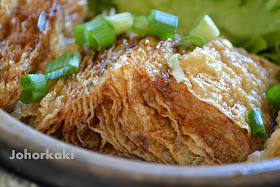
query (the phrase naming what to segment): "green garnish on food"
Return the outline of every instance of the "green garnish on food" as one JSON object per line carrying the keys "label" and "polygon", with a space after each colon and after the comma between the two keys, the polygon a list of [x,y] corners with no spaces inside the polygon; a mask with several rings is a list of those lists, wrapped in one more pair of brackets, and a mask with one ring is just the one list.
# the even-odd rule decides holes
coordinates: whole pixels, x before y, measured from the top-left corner
{"label": "green garnish on food", "polygon": [[[111,0],[112,4],[116,4],[116,9],[120,12],[132,12],[136,15],[147,15],[151,9],[157,8],[156,9],[179,16],[180,22],[178,29],[178,33],[185,35],[189,35],[190,31],[195,27],[206,14],[212,18],[223,36],[224,36],[232,42],[234,46],[242,47],[249,51],[262,55],[275,63],[280,64],[280,11],[279,0],[198,0],[180,0],[172,1],[152,0],[154,1],[147,0],[135,1],[131,3],[127,0]],[[257,44],[252,46],[247,44],[249,41],[258,41],[261,36],[265,40],[267,44],[266,48],[262,45]],[[102,2],[107,0],[101,0]]]}
{"label": "green garnish on food", "polygon": [[74,29],[74,36],[76,43],[84,47],[89,47],[89,46],[99,51],[103,50],[103,49],[112,44],[116,41],[116,38],[115,33],[113,29],[108,23],[106,19],[100,16],[99,16],[94,19],[93,20],[83,24],[77,25]]}
{"label": "green garnish on food", "polygon": [[48,64],[45,70],[44,74],[29,74],[22,76],[20,84],[25,88],[22,92],[20,96],[20,101],[25,104],[28,104],[37,102],[41,101],[41,99],[47,95],[49,90],[48,80],[56,80],[62,77],[66,77],[78,71],[81,58],[80,53],[78,52],[69,52],[59,57],[48,63]]}
{"label": "green garnish on food", "polygon": [[93,30],[100,28],[98,27],[102,27],[103,24],[107,24],[107,22],[104,17],[99,16],[94,19],[90,21],[83,24],[77,25],[74,29],[74,36],[76,43],[84,47],[88,47],[92,45],[91,44],[89,40],[92,35],[91,31],[95,31]]}
{"label": "green garnish on food", "polygon": [[185,37],[180,40],[180,46],[186,48],[192,48],[197,47],[195,46],[202,47],[204,44],[205,46],[205,39],[203,37],[195,35],[192,35]]}
{"label": "green garnish on food", "polygon": [[133,18],[131,14],[132,13],[124,12],[122,13],[116,14],[107,18],[107,20],[109,24],[114,30],[116,35],[117,35],[130,31],[132,27],[133,23]]}
{"label": "green garnish on food", "polygon": [[23,90],[20,96],[20,101],[24,104],[29,104],[39,102],[48,94],[48,91],[40,92],[25,90]]}
{"label": "green garnish on food", "polygon": [[48,90],[48,81],[45,75],[43,74],[29,74],[22,76],[22,77],[20,82],[23,87],[27,90],[32,91],[37,91]]}
{"label": "green garnish on food", "polygon": [[262,117],[262,112],[260,108],[255,108],[251,110],[248,115],[249,120],[249,124],[250,124],[253,135],[256,137],[258,136],[262,138],[266,138],[267,136],[264,125]]}
{"label": "green garnish on food", "polygon": [[112,44],[115,43],[116,39],[115,33],[113,29],[108,25],[105,24],[100,27],[96,28],[95,30],[91,32],[91,37],[89,37],[89,41],[91,45],[90,46],[95,49],[99,51],[101,51]]}
{"label": "green garnish on food", "polygon": [[173,15],[160,11],[156,10],[152,10],[149,16],[148,15],[148,19],[150,23],[150,33],[153,35],[164,38],[169,38],[173,39],[175,36],[177,29],[179,20],[177,16]]}
{"label": "green garnish on food", "polygon": [[48,81],[45,75],[43,74],[29,74],[22,76],[20,83],[25,88],[21,94],[20,97],[20,101],[25,104],[29,104],[31,103],[38,102],[46,95],[47,95],[49,89],[48,82]]}
{"label": "green garnish on food", "polygon": [[136,16],[134,19],[133,28],[132,26],[132,31],[137,34],[145,35],[149,33],[149,31],[150,25],[148,20],[146,16]]}
{"label": "green garnish on food", "polygon": [[79,65],[81,60],[81,56],[79,52],[69,52],[59,57],[48,63],[44,73],[46,76],[48,80],[56,80],[62,77],[66,77],[72,74],[77,72],[79,68]]}

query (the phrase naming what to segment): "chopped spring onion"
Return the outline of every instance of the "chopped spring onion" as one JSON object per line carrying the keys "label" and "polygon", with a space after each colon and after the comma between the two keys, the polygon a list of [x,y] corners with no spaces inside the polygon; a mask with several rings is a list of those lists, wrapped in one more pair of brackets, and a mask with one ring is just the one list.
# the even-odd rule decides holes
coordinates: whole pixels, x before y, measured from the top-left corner
{"label": "chopped spring onion", "polygon": [[109,24],[114,30],[116,35],[118,35],[129,31],[130,30],[131,30],[133,23],[133,18],[131,14],[132,13],[124,12],[122,13],[116,14],[108,17],[107,20]]}
{"label": "chopped spring onion", "polygon": [[116,42],[116,37],[113,29],[108,25],[102,25],[102,26],[98,28],[91,32],[92,36],[91,34],[89,38],[90,46],[93,48],[99,51],[101,51],[108,46]]}
{"label": "chopped spring onion", "polygon": [[251,110],[248,115],[249,121],[249,123],[251,127],[253,135],[256,137],[258,136],[262,138],[266,138],[267,136],[264,125],[262,117],[262,112],[260,108],[255,108]]}
{"label": "chopped spring onion", "polygon": [[90,21],[83,24],[82,25],[89,31],[93,31],[98,28],[102,26],[102,25],[106,25],[108,24],[105,18],[101,16],[97,16],[96,18]]}
{"label": "chopped spring onion", "polygon": [[88,47],[91,46],[90,41],[89,43],[89,38],[92,37],[91,31],[93,31],[98,28],[105,24],[107,24],[105,19],[103,17],[99,16],[94,19],[90,21],[83,24],[77,25],[74,29],[74,36],[76,43],[84,47]]}
{"label": "chopped spring onion", "polygon": [[85,26],[86,25],[77,25],[74,29],[74,34],[75,42],[80,45],[84,47],[88,47],[90,46],[89,39],[90,31],[87,30]]}
{"label": "chopped spring onion", "polygon": [[215,24],[211,18],[207,15],[204,16],[204,17],[197,27],[191,31],[191,35],[198,35],[204,38],[206,42],[209,42],[216,39],[220,36],[220,32]]}
{"label": "chopped spring onion", "polygon": [[93,31],[98,28],[107,23],[104,17],[99,16],[94,19],[90,21],[83,24],[77,25],[74,29],[74,36],[76,43],[84,47],[88,47],[90,46],[89,37],[91,37],[91,31]]}
{"label": "chopped spring onion", "polygon": [[48,93],[48,91],[47,90],[43,91],[37,91],[39,92],[34,91],[26,90],[27,89],[23,90],[20,96],[20,101],[25,104],[29,104],[37,102],[40,102],[42,98],[46,96]]}
{"label": "chopped spring onion", "polygon": [[279,71],[276,76],[277,80],[280,81],[280,71]]}
{"label": "chopped spring onion", "polygon": [[47,95],[49,89],[48,82],[48,81],[45,75],[43,74],[29,74],[22,76],[20,83],[26,89],[21,93],[20,98],[21,102],[25,104],[29,104],[31,103],[38,102],[46,95]]}
{"label": "chopped spring onion", "polygon": [[48,80],[56,80],[60,78],[61,77],[66,77],[78,71],[81,58],[80,53],[78,52],[69,52],[59,57],[48,63],[44,73],[47,77]]}
{"label": "chopped spring onion", "polygon": [[45,26],[46,20],[48,14],[46,12],[42,11],[39,16],[38,18],[37,25],[38,29],[42,32]]}
{"label": "chopped spring onion", "polygon": [[172,70],[173,75],[178,83],[182,82],[185,78],[186,78],[184,73],[182,69],[179,64],[178,58],[180,57],[180,54],[174,54],[167,57],[167,62],[170,67]]}
{"label": "chopped spring onion", "polygon": [[93,20],[83,24],[77,25],[74,29],[74,35],[76,43],[84,47],[89,47],[89,46],[99,51],[112,44],[115,42],[116,38],[114,30],[109,26],[107,20],[100,16]]}
{"label": "chopped spring onion", "polygon": [[180,40],[180,45],[181,47],[190,48],[197,47],[195,46],[202,47],[204,44],[205,46],[205,39],[203,37],[194,35],[190,35],[190,36],[185,37]]}
{"label": "chopped spring onion", "polygon": [[150,16],[149,14],[148,19],[150,23],[150,33],[153,35],[164,38],[169,38],[173,39],[175,36],[177,30],[179,18],[177,16],[173,15],[163,12],[156,10],[152,10]]}
{"label": "chopped spring onion", "polygon": [[45,75],[43,74],[28,74],[23,76],[22,77],[20,83],[26,90],[30,91],[34,91],[39,92],[44,91],[49,89],[48,82],[48,81]]}
{"label": "chopped spring onion", "polygon": [[276,85],[267,90],[266,93],[265,92],[267,98],[269,102],[273,104],[275,108],[280,109],[280,84],[279,84],[277,85]]}
{"label": "chopped spring onion", "polygon": [[136,16],[134,19],[133,28],[132,26],[132,31],[137,34],[145,35],[149,33],[149,29],[150,25],[148,20],[146,16]]}

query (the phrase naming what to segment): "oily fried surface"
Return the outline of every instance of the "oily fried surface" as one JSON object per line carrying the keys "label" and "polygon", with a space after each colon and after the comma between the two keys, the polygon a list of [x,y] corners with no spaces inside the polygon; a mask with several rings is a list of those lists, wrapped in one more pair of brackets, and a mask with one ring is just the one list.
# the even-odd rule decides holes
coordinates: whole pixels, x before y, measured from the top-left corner
{"label": "oily fried surface", "polygon": [[9,23],[11,20],[11,16],[12,12],[16,9],[17,6],[20,6],[26,4],[26,1],[24,0],[1,0],[0,3],[0,40],[3,40],[5,37],[8,31],[8,27]]}
{"label": "oily fried surface", "polygon": [[276,119],[277,126],[276,124],[275,130],[271,135],[271,137],[265,142],[264,146],[264,150],[260,151],[255,151],[254,153],[250,154],[247,161],[250,162],[263,160],[272,158],[279,157],[280,155],[280,128],[279,130],[280,124],[280,110]]}
{"label": "oily fried surface", "polygon": [[[9,105],[17,101],[22,90],[20,84],[20,80],[22,76],[29,73],[33,73],[43,71],[46,63],[41,63],[46,59],[56,57],[59,49],[64,47],[73,41],[72,32],[75,25],[81,22],[86,4],[84,0],[52,0],[48,1],[42,0],[35,0],[29,1],[19,0],[11,1],[5,0],[1,2],[1,17],[0,26],[6,29],[4,29],[3,33],[1,28],[0,37],[2,40],[0,46],[0,108],[7,110],[9,109]],[[37,26],[37,21],[39,16],[43,11],[46,15],[46,19],[39,29]]]}
{"label": "oily fried surface", "polygon": [[[234,48],[229,41],[223,39],[215,40],[202,48],[197,48],[190,52],[181,51],[176,40],[159,41],[156,37],[143,38],[140,42],[127,36],[120,39],[109,49],[101,53],[90,51],[84,55],[78,73],[67,78],[62,78],[52,84],[50,92],[39,104],[25,105],[18,103],[13,115],[41,131],[51,135],[61,132],[61,138],[73,144],[98,151],[140,159],[152,162],[159,162],[171,164],[219,164],[244,161],[250,153],[261,148],[263,140],[255,138],[251,135],[247,117],[249,111],[255,107],[262,108],[264,121],[268,133],[272,119],[269,112],[270,108],[264,96],[264,92],[271,86],[277,83],[274,77],[279,68],[266,60],[249,54],[242,50]],[[186,78],[182,83],[177,83],[166,61],[166,56],[177,52],[181,52],[180,65],[185,71]]]}
{"label": "oily fried surface", "polygon": [[[125,155],[121,152],[117,151],[105,138],[105,132],[101,128],[99,129],[92,130],[93,126],[99,119],[95,115],[90,116],[89,113],[93,108],[95,103],[98,103],[98,97],[91,97],[90,89],[92,90],[94,86],[96,86],[97,81],[101,79],[103,74],[115,64],[120,56],[133,46],[138,43],[138,39],[127,37],[126,38],[120,37],[112,47],[100,53],[97,53],[92,50],[87,52],[81,51],[84,55],[81,63],[80,64],[79,72],[67,78],[62,78],[57,81],[50,81],[50,93],[42,100],[40,104],[36,103],[28,105],[17,102],[13,114],[15,117],[31,125],[37,129],[48,134],[64,140],[72,144],[93,150],[114,155]],[[65,52],[76,51],[78,47],[74,44],[64,48],[62,53]],[[72,123],[75,123],[75,118],[83,121],[72,126]],[[83,99],[86,99],[87,104],[82,106]],[[89,122],[93,123],[91,127],[88,123]],[[57,131],[60,131],[59,135],[57,137]],[[69,127],[63,128],[68,125],[69,123]],[[90,95],[85,95],[86,93]]]}

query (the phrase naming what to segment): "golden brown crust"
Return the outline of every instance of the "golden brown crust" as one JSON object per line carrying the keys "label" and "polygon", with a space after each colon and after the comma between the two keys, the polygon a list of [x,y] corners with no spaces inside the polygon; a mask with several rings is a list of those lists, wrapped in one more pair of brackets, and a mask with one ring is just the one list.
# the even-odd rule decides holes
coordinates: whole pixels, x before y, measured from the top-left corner
{"label": "golden brown crust", "polygon": [[277,80],[275,78],[275,74],[279,71],[279,67],[271,63],[267,60],[263,58],[248,54],[245,50],[234,48],[228,40],[220,39],[209,43],[202,48],[197,48],[191,53],[182,56],[181,65],[186,72],[187,79],[185,81],[189,91],[200,100],[215,106],[218,109],[236,124],[251,133],[247,115],[252,108],[261,108],[263,112],[263,116],[267,132],[270,132],[270,124],[272,120],[270,115],[272,110],[271,105],[269,105],[264,92],[273,85],[277,84]]}
{"label": "golden brown crust", "polygon": [[[160,41],[156,38],[151,37],[141,40],[137,47],[132,48],[139,40],[122,36],[117,43],[107,50],[96,55],[93,50],[84,56],[78,73],[67,78],[62,78],[52,84],[50,93],[42,100],[38,109],[34,109],[33,115],[23,113],[24,105],[19,105],[13,114],[20,119],[25,116],[30,116],[28,122],[37,129],[51,135],[60,129],[64,140],[70,143],[90,149],[115,155],[119,155],[154,162],[160,162],[172,164],[218,164],[244,161],[250,153],[261,148],[263,140],[251,136],[247,129],[248,123],[240,118],[234,118],[234,115],[230,116],[221,109],[222,104],[217,101],[209,102],[203,98],[203,93],[199,93],[194,85],[191,88],[187,81],[191,82],[196,74],[191,70],[185,72],[186,78],[183,83],[177,83],[172,75],[166,61],[166,56],[178,52],[177,41]],[[226,45],[222,39],[209,44],[201,50],[194,51],[183,55],[181,61],[186,54],[188,59],[200,51],[200,55],[211,55],[213,51],[222,57],[218,63],[223,63],[223,57],[227,52],[226,47],[231,51],[231,58],[240,57],[248,59],[238,63],[249,63],[261,65],[256,73],[252,72],[255,81],[264,83],[257,93],[259,94],[269,86],[275,84],[275,79],[265,82],[269,73],[276,73],[271,70],[275,67],[268,62],[260,63],[260,59],[245,52]],[[259,96],[254,100],[264,112],[266,128],[270,128],[271,117],[266,109],[269,108],[267,102],[262,102]],[[209,84],[219,89],[216,82],[212,80],[215,74],[207,69],[202,69],[200,73],[205,75]],[[220,89],[225,92],[229,98],[234,100],[232,87],[228,85],[227,89]],[[233,101],[249,111],[251,107],[238,100]],[[239,80],[242,74],[237,74],[237,69],[230,67]],[[243,96],[252,99],[248,96],[251,90],[247,89]],[[219,83],[220,85],[226,79],[222,79]],[[230,70],[226,69],[225,74]],[[262,73],[260,77],[257,73]],[[208,87],[210,91],[214,91]]]}
{"label": "golden brown crust", "polygon": [[14,12],[17,7],[17,6],[21,6],[25,4],[26,4],[26,0],[1,0],[0,3],[0,41],[2,41],[6,36],[9,30],[8,28],[9,26],[9,22],[11,22],[11,18],[12,18],[11,14]]}
{"label": "golden brown crust", "polygon": [[[7,24],[7,32],[1,35],[3,40],[0,45],[0,108],[8,110],[9,105],[18,100],[22,88],[20,85],[20,80],[23,75],[36,72],[44,69],[41,63],[43,61],[47,58],[52,58],[57,56],[57,52],[61,47],[65,47],[69,42],[73,41],[72,32],[75,25],[81,22],[84,13],[85,1],[83,0],[53,0],[49,1],[41,0],[34,0],[26,2],[14,1],[16,7],[9,9],[8,5],[4,5],[10,11],[2,12],[3,16],[10,20]],[[39,15],[44,11],[47,15],[46,22],[42,28],[37,28],[37,22]]]}
{"label": "golden brown crust", "polygon": [[[247,115],[252,108],[258,107],[262,109],[264,121],[267,132],[271,129],[271,108],[266,99],[264,93],[269,87],[277,83],[275,76],[279,68],[263,58],[248,54],[245,50],[234,48],[228,40],[220,39],[211,42],[202,48],[197,48],[192,51],[184,52],[178,46],[178,40],[161,41],[154,37],[148,37],[141,40],[128,34],[118,37],[117,42],[103,52],[98,53],[92,50],[85,50],[74,44],[72,36],[73,26],[81,22],[86,1],[62,0],[55,0],[49,1],[38,0],[34,1],[19,1],[9,2],[0,15],[3,19],[0,24],[7,28],[7,32],[1,32],[0,36],[4,39],[0,45],[0,107],[10,111],[15,117],[32,126],[38,130],[52,136],[81,147],[107,154],[124,157],[168,164],[186,164],[193,165],[230,163],[244,161],[250,153],[261,148],[264,140],[251,136]],[[43,73],[46,65],[49,61],[66,52],[79,51],[83,57],[78,72],[66,78],[61,78],[57,81],[50,81],[50,92],[44,97],[40,103],[25,105],[20,102],[16,102],[22,89],[19,82],[22,75],[29,73]],[[180,64],[185,73],[185,78],[180,84],[176,81],[166,61],[167,56],[176,53],[181,53]],[[277,129],[266,145],[269,155],[277,155],[271,142],[279,138]],[[43,10],[48,14],[44,28],[38,29],[36,25],[38,17]]]}

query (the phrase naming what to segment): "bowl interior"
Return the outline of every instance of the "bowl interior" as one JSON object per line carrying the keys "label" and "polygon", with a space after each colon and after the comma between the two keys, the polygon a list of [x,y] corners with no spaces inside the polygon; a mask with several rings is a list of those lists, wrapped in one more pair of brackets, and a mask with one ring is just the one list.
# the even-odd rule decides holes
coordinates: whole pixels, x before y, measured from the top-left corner
{"label": "bowl interior", "polygon": [[[42,181],[51,184],[63,186],[75,186],[79,185],[86,186],[92,186],[93,184],[102,185],[112,185],[116,186],[127,185],[139,186],[148,185],[212,185],[218,186],[247,185],[277,184],[280,180],[280,159],[274,159],[252,163],[242,163],[214,166],[181,166],[158,164],[113,157],[84,149],[71,145],[43,134],[15,119],[5,112],[0,109],[0,159],[2,163],[25,175],[38,181]],[[60,153],[64,151],[68,153],[73,153],[75,159],[23,159],[19,160],[15,159],[9,159],[13,149],[17,152],[24,152],[24,149],[32,153],[45,153],[47,148],[52,153]]]}

